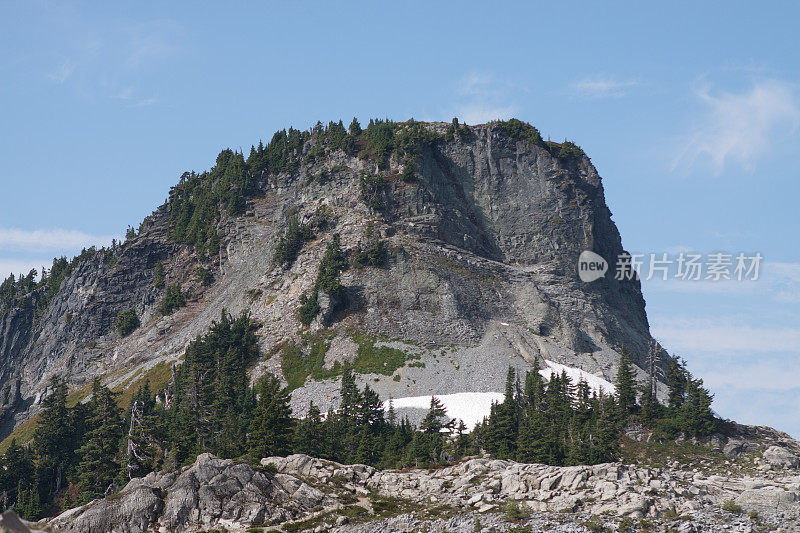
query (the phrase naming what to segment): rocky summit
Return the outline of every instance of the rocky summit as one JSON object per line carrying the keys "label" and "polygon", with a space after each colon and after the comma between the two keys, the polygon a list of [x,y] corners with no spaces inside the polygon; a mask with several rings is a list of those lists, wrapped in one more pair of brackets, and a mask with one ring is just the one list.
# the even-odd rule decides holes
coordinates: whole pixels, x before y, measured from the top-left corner
{"label": "rocky summit", "polygon": [[[0,501],[31,522],[24,524],[9,510],[1,527],[83,532],[194,531],[603,531],[607,530],[748,531],[800,528],[800,443],[780,432],[719,419],[711,409],[712,393],[651,337],[638,278],[614,275],[613,268],[625,253],[596,169],[577,144],[545,142],[534,126],[515,120],[478,125],[373,120],[363,131],[355,119],[347,130],[341,122],[280,132],[248,153],[223,149],[209,171],[183,173],[165,203],[109,248],[89,248],[71,260],[58,257],[42,276],[11,277],[0,285],[0,435],[3,439]],[[576,268],[581,255],[613,271],[583,281]]]}
{"label": "rocky summit", "polygon": [[177,472],[154,474],[133,480],[118,493],[32,526],[70,532],[219,531],[280,531],[393,532],[425,530],[438,532],[509,531],[610,531],[615,530],[726,531],[799,530],[800,520],[800,471],[782,468],[780,460],[758,474],[715,474],[703,471],[607,463],[590,466],[559,467],[475,458],[438,470],[381,471],[366,465],[343,465],[302,455],[264,458],[257,468],[203,454],[191,465]]}
{"label": "rocky summit", "polygon": [[[325,411],[339,392],[334,380],[313,379],[336,362],[352,362],[367,338],[399,355],[389,368],[365,367],[359,375],[385,399],[450,393],[501,391],[508,365],[527,369],[535,360],[562,363],[611,380],[623,345],[642,367],[652,341],[638,280],[616,281],[611,274],[591,283],[580,282],[575,270],[580,252],[591,249],[613,265],[623,249],[596,169],[579,149],[561,154],[557,145],[531,141],[516,121],[454,129],[448,124],[402,123],[395,135],[407,133],[406,147],[381,161],[367,150],[331,149],[312,137],[293,153],[293,163],[276,172],[257,174],[237,211],[221,207],[203,230],[215,233],[212,246],[197,237],[197,210],[181,217],[191,195],[192,174],[187,173],[165,203],[113,250],[89,250],[71,262],[55,290],[44,286],[18,298],[0,314],[0,380],[4,381],[2,437],[36,412],[53,375],[64,376],[75,391],[99,376],[111,387],[126,388],[139,383],[159,363],[170,365],[181,357],[189,341],[205,331],[224,309],[235,315],[245,311],[262,325],[258,332],[262,357],[250,375],[268,371],[283,377],[282,350],[305,333],[324,331],[327,350],[318,368],[291,378],[295,410],[302,413],[311,398]],[[341,275],[347,302],[335,312],[323,293],[320,312],[308,329],[298,318],[299,297],[312,289],[324,248],[335,234],[348,254],[365,247],[376,236],[383,240],[388,254],[385,266],[350,269]],[[275,263],[276,244],[292,219],[315,232],[290,265]],[[180,282],[187,304],[166,315],[158,311],[167,286]],[[114,326],[118,315],[133,308],[141,325],[124,338]],[[410,155],[414,172],[404,178]]]}

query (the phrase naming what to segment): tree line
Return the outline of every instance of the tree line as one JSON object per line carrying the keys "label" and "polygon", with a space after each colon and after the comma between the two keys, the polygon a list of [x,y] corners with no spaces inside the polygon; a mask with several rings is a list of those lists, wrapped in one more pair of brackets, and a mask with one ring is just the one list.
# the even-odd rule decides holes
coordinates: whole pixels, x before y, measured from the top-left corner
{"label": "tree line", "polygon": [[590,464],[618,459],[621,430],[634,421],[646,423],[665,439],[681,433],[700,437],[715,431],[717,422],[710,409],[711,397],[699,379],[694,379],[679,359],[670,359],[667,406],[655,401],[636,383],[629,355],[623,350],[614,395],[593,391],[583,379],[574,384],[564,372],[545,381],[536,366],[521,379],[511,367],[507,375],[504,400],[492,406],[490,415],[470,433],[463,423],[450,420],[442,403],[433,396],[427,413],[417,427],[385,406],[371,386],[358,387],[353,369],[345,368],[341,378],[340,405],[323,413],[312,401],[304,418],[292,416],[289,389],[269,373],[251,385],[246,371],[259,355],[254,323],[245,314],[235,319],[224,312],[205,335],[199,336],[187,346],[182,364],[174,368],[171,384],[162,390],[151,390],[148,381],[138,388],[125,412],[119,407],[118,394],[95,380],[89,400],[69,406],[66,383],[55,378],[46,397],[29,447],[13,442],[0,460],[0,503],[15,508],[24,518],[35,519],[117,491],[132,478],[193,463],[199,453],[210,452],[218,456],[256,463],[267,456],[303,453],[343,463],[362,463],[384,468],[444,465],[483,450],[498,458],[557,465]]}

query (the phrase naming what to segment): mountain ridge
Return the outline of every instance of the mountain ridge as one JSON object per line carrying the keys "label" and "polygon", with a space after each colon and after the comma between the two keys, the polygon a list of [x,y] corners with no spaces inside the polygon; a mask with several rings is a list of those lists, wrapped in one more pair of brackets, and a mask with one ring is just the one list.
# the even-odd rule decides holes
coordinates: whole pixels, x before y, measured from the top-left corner
{"label": "mountain ridge", "polygon": [[[367,372],[362,380],[380,380],[376,387],[383,396],[454,392],[457,387],[499,391],[508,365],[527,369],[535,358],[556,360],[608,378],[613,374],[620,349],[626,345],[641,368],[652,343],[638,280],[617,281],[607,277],[588,285],[576,280],[575,263],[582,249],[594,250],[611,262],[625,250],[607,207],[600,176],[577,145],[544,142],[534,127],[514,120],[478,126],[460,124],[376,121],[363,131],[346,131],[341,123],[276,133],[269,145],[253,147],[249,157],[224,149],[211,172],[184,174],[169,196],[124,243],[109,250],[87,251],[76,261],[43,311],[36,309],[37,289],[22,297],[16,306],[4,308],[0,323],[0,374],[8,391],[2,415],[3,436],[37,410],[52,375],[63,373],[77,390],[99,374],[111,387],[129,388],[160,362],[178,361],[187,343],[207,329],[223,310],[248,313],[263,324],[258,334],[263,357],[250,372],[284,374],[281,351],[288,341],[302,343],[305,335],[334,331],[325,363],[352,361],[358,349],[351,332],[363,332],[378,346],[410,353],[413,345],[422,345],[417,367],[402,365],[391,377]],[[340,235],[345,253],[351,258],[376,237],[390,253],[386,266],[350,268],[341,273],[348,303],[340,310],[323,309],[309,329],[296,319],[301,295],[310,295],[319,259],[333,234]],[[301,246],[299,257],[288,266],[275,265],[274,248],[292,221],[314,229],[315,237]],[[300,387],[295,407],[336,394],[330,384],[311,380]],[[158,309],[168,287],[179,284],[188,304],[164,316]],[[142,326],[123,338],[114,328],[114,320],[127,309],[134,309]],[[452,344],[449,366],[432,354]],[[208,272],[216,280],[207,286],[198,269]],[[160,264],[165,268],[161,285],[155,277]],[[473,370],[462,370],[458,360],[471,362]],[[435,376],[451,375],[447,382],[437,384]]]}

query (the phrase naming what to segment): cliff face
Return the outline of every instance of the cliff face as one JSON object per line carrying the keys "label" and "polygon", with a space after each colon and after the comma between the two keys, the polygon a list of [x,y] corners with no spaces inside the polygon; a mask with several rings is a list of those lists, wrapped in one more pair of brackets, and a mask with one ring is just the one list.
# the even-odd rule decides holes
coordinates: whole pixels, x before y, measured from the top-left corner
{"label": "cliff face", "polygon": [[[246,312],[263,324],[258,333],[263,356],[251,371],[254,376],[267,371],[283,375],[282,353],[289,342],[307,350],[309,338],[325,338],[325,366],[355,359],[360,339],[367,335],[375,344],[402,351],[410,363],[387,375],[377,372],[362,375],[384,398],[454,392],[501,390],[508,365],[525,370],[537,359],[555,361],[611,379],[623,345],[641,367],[651,340],[639,281],[615,281],[612,274],[591,283],[581,283],[576,274],[577,257],[584,250],[594,250],[613,266],[622,249],[620,236],[605,203],[601,179],[589,159],[582,155],[559,159],[542,147],[511,137],[496,125],[470,127],[467,135],[444,139],[446,124],[427,124],[442,140],[424,145],[417,159],[413,182],[399,179],[405,163],[392,156],[386,169],[378,170],[374,159],[334,150],[321,157],[303,157],[296,171],[261,176],[240,217],[230,217],[223,208],[216,229],[221,241],[219,255],[203,260],[190,248],[170,240],[170,201],[149,216],[140,233],[117,249],[113,260],[103,253],[89,254],[76,264],[45,311],[37,317],[32,310],[36,292],[0,317],[0,376],[7,385],[18,378],[19,395],[2,413],[3,435],[34,412],[52,374],[64,375],[75,389],[100,374],[110,386],[131,387],[159,361],[177,361],[189,341],[205,331],[223,310],[235,314]],[[391,252],[385,267],[348,268],[340,278],[347,291],[346,307],[334,314],[323,314],[306,330],[298,320],[299,297],[311,289],[326,245],[337,234],[349,256],[371,239],[366,234],[379,235]],[[318,221],[325,218],[290,269],[273,265],[275,244],[291,216],[302,222]],[[180,282],[189,295],[187,306],[166,317],[156,311],[165,289],[154,284],[156,264],[165,266],[166,284]],[[336,383],[309,379],[295,393],[298,410],[314,398],[323,408],[335,399]],[[123,339],[112,327],[118,312],[136,308],[142,326]],[[383,207],[367,207],[360,179],[380,174],[387,184],[375,192]],[[207,288],[195,278],[200,264],[212,269],[215,281]],[[313,139],[302,148],[306,155],[315,149]]]}

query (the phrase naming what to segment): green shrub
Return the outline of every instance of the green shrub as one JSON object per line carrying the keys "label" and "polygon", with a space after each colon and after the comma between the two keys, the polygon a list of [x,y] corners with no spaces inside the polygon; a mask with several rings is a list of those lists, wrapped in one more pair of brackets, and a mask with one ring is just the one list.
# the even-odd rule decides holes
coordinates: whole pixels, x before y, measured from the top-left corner
{"label": "green shrub", "polygon": [[163,288],[165,281],[165,271],[163,263],[160,260],[156,265],[154,269],[154,278],[153,285],[157,288]]}
{"label": "green shrub", "polygon": [[388,252],[383,241],[376,237],[372,238],[367,247],[362,249],[359,244],[359,248],[355,251],[354,262],[357,266],[365,266],[382,267],[388,262]]}
{"label": "green shrub", "polygon": [[368,208],[374,211],[382,211],[385,207],[384,193],[386,187],[386,183],[383,177],[379,176],[372,176],[368,174],[362,173],[359,179],[360,198]]}
{"label": "green shrub", "polygon": [[514,501],[510,501],[506,507],[505,511],[505,515],[506,519],[511,521],[518,522],[527,519],[530,515],[530,513],[519,506],[518,502]]}
{"label": "green shrub", "polygon": [[166,293],[159,307],[159,312],[163,315],[169,315],[179,308],[185,306],[185,295],[180,284],[172,284],[167,287]]}
{"label": "green shrub", "polygon": [[298,311],[300,322],[306,326],[310,325],[316,316],[320,311],[320,307],[318,301],[318,290],[313,290],[310,296],[305,295],[305,294],[300,297],[300,301],[301,305]]}
{"label": "green shrub", "polygon": [[515,119],[509,119],[511,120],[498,122],[497,126],[502,130],[510,137],[519,140],[527,141],[532,144],[547,149],[548,147],[541,135],[538,129],[528,123]]}
{"label": "green shrub", "polygon": [[288,221],[286,231],[279,239],[276,245],[273,260],[273,264],[279,264],[285,267],[290,267],[297,257],[304,243],[312,239],[313,235],[311,228],[304,224],[300,224],[295,216],[291,216]]}
{"label": "green shrub", "polygon": [[564,160],[575,158],[585,155],[584,154],[583,150],[578,146],[572,142],[565,140],[562,144],[559,150],[556,155],[559,159]]}
{"label": "green shrub", "polygon": [[214,280],[213,274],[210,270],[200,266],[197,266],[196,272],[197,280],[204,286],[208,286],[212,284]]}
{"label": "green shrub", "polygon": [[139,327],[140,321],[136,312],[135,309],[131,308],[118,314],[115,321],[115,328],[120,334],[123,337],[127,336],[137,328]]}
{"label": "green shrub", "polygon": [[743,512],[743,508],[737,504],[731,499],[724,502],[722,506],[722,510],[729,512],[733,514],[740,514]]}

